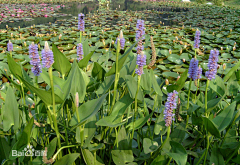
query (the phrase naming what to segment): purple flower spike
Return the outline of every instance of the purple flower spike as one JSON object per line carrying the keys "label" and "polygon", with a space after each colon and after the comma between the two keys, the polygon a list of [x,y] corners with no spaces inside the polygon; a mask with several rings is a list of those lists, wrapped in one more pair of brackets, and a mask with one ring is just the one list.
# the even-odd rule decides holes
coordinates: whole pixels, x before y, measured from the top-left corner
{"label": "purple flower spike", "polygon": [[164,116],[165,122],[166,123],[165,126],[171,126],[173,120],[174,121],[175,121],[174,116],[176,114],[173,114],[173,110],[177,108],[177,104],[178,96],[177,97],[178,92],[174,90],[173,92],[168,94],[167,101],[165,104]]}
{"label": "purple flower spike", "polygon": [[7,45],[8,51],[13,51],[13,45],[9,39],[9,41]]}
{"label": "purple flower spike", "polygon": [[189,72],[189,78],[192,78],[193,80],[197,79],[198,64],[198,60],[194,58],[192,60],[191,58],[188,74]]}
{"label": "purple flower spike", "polygon": [[217,70],[218,64],[217,65],[219,53],[219,51],[215,49],[213,50],[212,51],[211,49],[209,58],[208,63],[208,69],[210,70],[206,71],[205,75],[208,79],[209,80],[215,79],[215,75],[217,74]]}
{"label": "purple flower spike", "polygon": [[40,63],[39,53],[38,52],[38,48],[37,44],[33,45],[35,44],[33,43],[29,45],[29,56],[31,59],[30,63],[33,67],[31,68],[33,73],[34,73],[35,76],[39,76],[40,74],[41,72],[42,74],[42,67]]}
{"label": "purple flower spike", "polygon": [[79,61],[83,59],[83,47],[81,43],[79,43],[77,47],[77,54],[78,58],[76,59]]}
{"label": "purple flower spike", "polygon": [[42,61],[43,67],[50,68],[54,62],[54,59],[52,49],[51,51],[48,45],[48,43],[49,42],[45,41],[45,47],[42,51],[41,53],[42,55]]}
{"label": "purple flower spike", "polygon": [[[124,40],[122,29],[120,32],[120,46],[123,51],[125,44],[125,38]],[[115,42],[116,45],[119,38],[118,36]]]}
{"label": "purple flower spike", "polygon": [[[142,45],[142,40],[145,39],[145,37],[142,37],[145,34],[144,20],[137,20],[137,25],[136,25],[136,41],[138,41],[138,44],[136,49],[137,50],[137,53],[139,56],[140,54],[144,50],[144,46]],[[138,41],[141,37],[143,38],[140,41]]]}
{"label": "purple flower spike", "polygon": [[140,77],[143,73],[144,75],[143,68],[145,64],[146,66],[146,54],[145,56],[143,52],[141,52],[141,55],[137,55],[137,59],[136,63],[138,66],[138,70],[137,68],[135,73],[139,75]]}
{"label": "purple flower spike", "polygon": [[200,44],[200,38],[201,32],[197,29],[196,33],[195,34],[194,47],[195,48],[199,48]]}
{"label": "purple flower spike", "polygon": [[78,30],[83,31],[84,31],[85,27],[85,23],[84,18],[85,15],[81,13],[81,14],[78,15]]}
{"label": "purple flower spike", "polygon": [[202,69],[200,65],[199,66],[199,67],[197,71],[197,79],[201,79],[202,71]]}

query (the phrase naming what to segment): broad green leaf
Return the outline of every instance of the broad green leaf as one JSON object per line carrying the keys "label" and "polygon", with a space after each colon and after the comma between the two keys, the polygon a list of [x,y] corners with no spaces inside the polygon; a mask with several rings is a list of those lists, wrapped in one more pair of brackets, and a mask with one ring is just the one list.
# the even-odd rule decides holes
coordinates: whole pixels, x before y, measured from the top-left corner
{"label": "broad green leaf", "polygon": [[185,125],[186,124],[182,123],[178,125],[171,134],[170,136],[172,141],[179,142],[177,143],[182,143],[183,140],[185,136]]}
{"label": "broad green leaf", "polygon": [[69,61],[65,55],[60,51],[54,43],[52,45],[52,49],[54,57],[54,59],[53,68],[54,68],[58,71],[64,76],[67,75],[67,74],[70,70],[71,69],[71,65]]}
{"label": "broad green leaf", "polygon": [[121,117],[116,118],[116,116],[112,115],[111,116],[107,116],[99,120],[96,124],[96,125],[101,126],[116,127],[117,127],[126,123],[128,121],[122,122],[122,121]]}
{"label": "broad green leaf", "polygon": [[213,122],[217,127],[220,133],[222,131],[231,123],[233,116],[234,111],[236,106],[236,102],[235,101],[228,106],[218,115],[212,120]]}
{"label": "broad green leaf", "polygon": [[[154,110],[152,113],[143,118],[140,118],[135,121],[134,131],[135,130],[136,130],[142,127],[148,120],[153,114]],[[130,129],[128,130],[132,130],[133,128],[133,122],[132,122],[125,127]]]}
{"label": "broad green leaf", "polygon": [[232,75],[240,66],[240,59],[237,64],[233,67],[231,69],[224,77],[223,80],[224,82],[228,81],[228,80]]}
{"label": "broad green leaf", "polygon": [[95,50],[91,52],[81,60],[78,62],[78,66],[81,68],[83,68],[87,67],[88,63],[92,56],[95,51]]}
{"label": "broad green leaf", "polygon": [[72,67],[71,71],[70,71],[69,75],[72,75],[72,80],[70,92],[73,95],[71,96],[75,96],[76,92],[78,92],[79,96],[79,102],[82,103],[85,97],[86,89],[86,85],[82,74],[79,67],[77,65],[76,61],[74,61]]}
{"label": "broad green leaf", "polygon": [[209,132],[213,135],[218,138],[220,138],[220,134],[218,129],[217,128],[217,127],[212,121],[205,117],[202,117],[203,123],[205,126],[208,132]]}
{"label": "broad green leaf", "polygon": [[88,39],[87,39],[84,41],[83,42],[82,46],[83,44],[83,48],[84,56],[89,54],[89,50],[90,48],[88,44]]}
{"label": "broad green leaf", "polygon": [[22,70],[20,65],[15,62],[13,58],[9,55],[7,55],[8,62],[8,66],[11,72],[15,77],[19,76],[22,77]]}
{"label": "broad green leaf", "polygon": [[221,96],[224,96],[226,89],[226,88],[222,79],[221,77],[220,79],[220,77],[216,75],[215,81],[210,81],[210,85],[209,83],[210,88],[211,88]]}
{"label": "broad green leaf", "polygon": [[92,70],[92,76],[95,77],[97,76],[97,80],[99,81],[103,81],[104,80],[104,76],[106,72],[102,67],[101,65],[100,65],[96,62],[94,62],[94,66]]}
{"label": "broad green leaf", "polygon": [[211,112],[221,101],[223,97],[219,98],[213,99],[207,102],[207,109],[206,113],[209,112]]}
{"label": "broad green leaf", "polygon": [[4,108],[2,112],[3,126],[3,131],[8,131],[11,127],[13,124],[13,129],[16,130],[19,128],[19,118],[20,116],[18,108],[18,103],[17,103],[15,95],[11,86],[9,86],[7,90],[5,102],[5,104]]}
{"label": "broad green leaf", "polygon": [[219,149],[216,144],[216,142],[214,146],[214,147],[211,152],[210,163],[210,164],[219,165],[225,165],[224,159],[220,152],[219,153]]}
{"label": "broad green leaf", "polygon": [[148,138],[144,138],[143,141],[143,149],[145,154],[147,154],[155,151],[158,147],[158,143],[156,141],[152,141],[152,140]]}
{"label": "broad green leaf", "polygon": [[18,149],[19,149],[23,146],[30,143],[30,139],[33,126],[34,120],[34,118],[31,118],[29,122],[25,128],[24,129],[18,141],[17,148]]}
{"label": "broad green leaf", "polygon": [[[122,68],[124,64],[124,63],[128,56],[130,52],[133,48],[138,42],[138,41],[134,43],[122,56],[118,61],[118,70],[119,72]],[[106,77],[111,75],[114,74],[115,74],[116,68],[116,63],[114,63],[111,69],[107,72],[105,76],[106,76]],[[141,39],[140,37],[139,41]]]}
{"label": "broad green leaf", "polygon": [[118,117],[122,116],[125,112],[126,110],[129,106],[130,105],[132,104],[133,100],[130,96],[129,93],[128,93],[115,103],[114,107],[113,108],[113,112],[112,110],[111,116],[115,116],[115,118]]}
{"label": "broad green leaf", "polygon": [[187,70],[183,73],[182,73],[179,79],[176,83],[177,84],[172,85],[168,85],[167,88],[167,90],[169,93],[174,91],[175,90],[179,92],[184,86],[187,78],[188,70]]}
{"label": "broad green leaf", "polygon": [[143,89],[149,92],[150,92],[152,85],[152,75],[151,77],[147,69],[144,69],[144,74],[141,75],[141,79],[140,83]]}
{"label": "broad green leaf", "polygon": [[239,85],[237,81],[228,81],[227,86],[227,95],[230,96],[236,96],[238,93]]}
{"label": "broad green leaf", "polygon": [[83,104],[78,108],[78,112],[80,119],[80,123],[78,123],[77,116],[76,117],[76,112],[75,112],[73,117],[72,118],[70,122],[70,126],[75,126],[71,129],[73,129],[77,126],[81,124],[91,117],[92,116],[96,114],[101,107],[107,95],[107,94],[104,95],[100,97],[101,98],[91,100]]}
{"label": "broad green leaf", "polygon": [[168,163],[169,159],[167,155],[158,155],[158,157],[154,159],[152,163],[150,164],[153,165],[166,165]]}
{"label": "broad green leaf", "polygon": [[[53,103],[52,97],[52,93],[51,91],[47,91],[37,88],[33,86],[22,78],[18,76],[19,79],[23,82],[26,87],[27,87],[39,97],[40,97],[43,102],[47,105],[52,105]],[[63,101],[59,96],[55,94],[55,103],[58,104],[62,103]]]}
{"label": "broad green leaf", "polygon": [[84,160],[87,165],[104,165],[101,160],[99,161],[97,157],[96,162],[94,162],[94,157],[92,153],[87,149],[82,149],[82,153]]}
{"label": "broad green leaf", "polygon": [[116,165],[121,165],[129,162],[133,162],[134,160],[133,153],[130,146],[129,145],[127,136],[126,131],[124,127],[122,127],[118,134],[118,146],[119,146],[117,150],[112,150],[111,152],[113,160]]}
{"label": "broad green leaf", "polygon": [[54,163],[54,165],[72,165],[73,163],[80,155],[79,153],[72,153],[64,156]]}
{"label": "broad green leaf", "polygon": [[171,148],[171,152],[166,152],[167,155],[173,158],[178,165],[185,165],[187,161],[187,153],[183,146],[179,143],[174,141],[170,141]]}
{"label": "broad green leaf", "polygon": [[0,136],[0,154],[1,152],[0,156],[0,160],[5,160],[3,159],[7,160],[10,152],[11,150],[9,149],[11,149],[9,145],[4,136]]}
{"label": "broad green leaf", "polygon": [[164,119],[164,115],[162,112],[158,117],[156,122],[155,125],[154,129],[154,133],[157,135],[164,129],[166,129],[165,123],[166,124]]}
{"label": "broad green leaf", "polygon": [[152,81],[153,88],[155,91],[159,96],[163,96],[162,92],[158,84],[155,76],[152,69],[151,68],[150,73]]}
{"label": "broad green leaf", "polygon": [[55,138],[51,140],[51,141],[47,146],[47,158],[50,159],[54,153],[56,149],[57,143],[57,137],[55,137]]}
{"label": "broad green leaf", "polygon": [[106,78],[104,80],[100,85],[97,91],[95,92],[99,95],[106,93],[109,89],[113,83],[115,79],[115,75],[110,75],[112,76],[109,76]]}
{"label": "broad green leaf", "polygon": [[[131,98],[135,99],[138,83],[132,76],[128,75],[125,76],[125,80],[127,84],[127,85]],[[138,100],[143,101],[143,99],[144,97],[141,89],[139,89],[138,94],[137,96]]]}

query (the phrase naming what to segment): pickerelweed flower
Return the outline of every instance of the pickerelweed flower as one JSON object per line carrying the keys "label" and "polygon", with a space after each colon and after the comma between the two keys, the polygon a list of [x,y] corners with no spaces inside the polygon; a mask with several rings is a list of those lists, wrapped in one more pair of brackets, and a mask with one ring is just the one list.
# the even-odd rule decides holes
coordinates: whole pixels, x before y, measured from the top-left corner
{"label": "pickerelweed flower", "polygon": [[139,75],[140,77],[143,73],[144,75],[143,68],[145,64],[146,66],[146,54],[145,56],[143,52],[140,53],[142,54],[137,55],[137,59],[136,63],[138,66],[138,68],[137,68],[135,73]]}
{"label": "pickerelweed flower", "polygon": [[165,122],[166,123],[165,126],[171,126],[173,120],[174,121],[175,121],[174,116],[176,114],[173,114],[173,110],[177,108],[178,92],[174,90],[173,92],[168,94],[167,101],[165,104],[164,116]]}
{"label": "pickerelweed flower", "polygon": [[200,65],[199,66],[197,72],[197,79],[201,79],[202,71],[202,69]]}
{"label": "pickerelweed flower", "polygon": [[39,76],[40,74],[41,72],[42,74],[42,68],[40,62],[40,60],[38,52],[38,47],[36,43],[35,45],[32,41],[32,44],[29,45],[29,55],[31,59],[30,63],[33,67],[31,68],[33,73],[34,73],[35,76]]}
{"label": "pickerelweed flower", "polygon": [[83,53],[84,55],[83,50],[83,46],[80,42],[77,47],[77,56],[78,56],[77,60],[79,61],[83,59]]}
{"label": "pickerelweed flower", "polygon": [[200,38],[201,32],[197,29],[196,33],[195,34],[194,47],[195,48],[199,48],[200,44]]}
{"label": "pickerelweed flower", "polygon": [[197,75],[198,65],[198,60],[196,58],[192,58],[190,62],[190,64],[188,72],[189,74],[189,78],[192,78],[193,80],[197,79]]}
{"label": "pickerelweed flower", "polygon": [[[144,37],[142,37],[145,33],[144,20],[137,20],[136,31],[136,41],[138,41],[138,44],[136,50],[137,48],[137,54],[140,55],[141,51],[145,50],[144,49],[144,46],[142,44],[142,40],[146,38]],[[141,39],[139,42],[138,40],[141,38]]]}
{"label": "pickerelweed flower", "polygon": [[[125,44],[125,38],[124,40],[122,29],[120,32],[120,46],[123,51]],[[119,38],[118,36],[115,43],[116,45],[117,43],[117,42]]]}
{"label": "pickerelweed flower", "polygon": [[78,30],[83,31],[85,30],[85,24],[84,17],[85,15],[81,13],[81,14],[78,15]]}
{"label": "pickerelweed flower", "polygon": [[8,51],[13,51],[13,45],[9,39],[9,41],[7,45]]}
{"label": "pickerelweed flower", "polygon": [[208,63],[208,71],[206,71],[205,75],[208,79],[209,80],[215,79],[215,75],[217,74],[217,70],[218,64],[217,65],[219,53],[220,52],[216,49],[213,50],[212,51],[211,49],[209,58]]}
{"label": "pickerelweed flower", "polygon": [[42,55],[42,61],[43,67],[50,68],[54,62],[54,59],[52,50],[50,50],[49,46],[47,41],[45,41],[45,47],[42,51],[41,53]]}

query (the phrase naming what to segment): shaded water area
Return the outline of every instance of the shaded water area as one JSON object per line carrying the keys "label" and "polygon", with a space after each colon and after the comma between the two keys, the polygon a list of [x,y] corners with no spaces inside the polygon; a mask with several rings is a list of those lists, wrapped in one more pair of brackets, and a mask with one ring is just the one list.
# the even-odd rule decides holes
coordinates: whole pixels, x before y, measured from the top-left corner
{"label": "shaded water area", "polygon": [[[55,13],[53,17],[37,17],[30,21],[26,21],[20,20],[17,22],[8,22],[0,24],[0,29],[5,29],[7,24],[10,27],[16,27],[20,26],[22,28],[34,25],[47,24],[50,22],[53,23],[57,21],[59,22],[57,23],[65,23],[58,20],[61,20],[68,19],[72,17],[77,17],[79,13],[85,13],[83,14],[93,13],[100,9],[98,0],[95,0],[84,3],[76,3],[76,2],[65,4],[66,7],[61,9]],[[131,0],[112,0],[109,6],[110,11],[111,10],[126,11],[141,11],[152,10],[159,11],[159,14],[153,16],[155,17],[151,18],[146,18],[147,21],[156,22],[156,23],[163,22],[167,26],[177,25],[177,23],[167,19],[170,17],[174,16],[170,14],[165,14],[169,11],[178,13],[177,12],[185,11],[188,9],[174,8],[154,6],[150,3],[146,3],[138,2]],[[119,21],[117,17],[110,22],[114,24],[118,21]],[[59,16],[58,13],[61,13],[68,14],[68,16]]]}

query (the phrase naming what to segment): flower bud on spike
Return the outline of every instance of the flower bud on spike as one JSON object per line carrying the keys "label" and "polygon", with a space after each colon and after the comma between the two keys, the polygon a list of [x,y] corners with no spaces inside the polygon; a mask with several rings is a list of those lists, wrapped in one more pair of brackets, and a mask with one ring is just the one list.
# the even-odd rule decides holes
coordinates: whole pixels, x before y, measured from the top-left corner
{"label": "flower bud on spike", "polygon": [[75,95],[75,100],[76,108],[80,107],[79,106],[79,96],[77,91]]}
{"label": "flower bud on spike", "polygon": [[167,78],[165,81],[166,86],[167,85],[169,85],[169,80]]}
{"label": "flower bud on spike", "polygon": [[226,68],[226,63],[224,63],[223,66],[223,70],[227,69]]}

